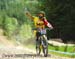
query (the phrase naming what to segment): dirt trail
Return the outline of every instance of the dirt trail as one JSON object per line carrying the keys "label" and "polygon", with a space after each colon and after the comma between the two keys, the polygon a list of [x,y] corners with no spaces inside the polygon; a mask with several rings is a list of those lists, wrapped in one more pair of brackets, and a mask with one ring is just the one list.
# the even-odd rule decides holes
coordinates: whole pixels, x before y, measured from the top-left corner
{"label": "dirt trail", "polygon": [[51,54],[51,56],[49,53],[48,57],[43,57],[43,54],[42,54],[39,56],[37,56],[35,50],[32,50],[25,47],[25,48],[21,46],[11,47],[9,47],[5,46],[7,47],[3,46],[5,47],[0,47],[0,59],[73,59],[71,58],[62,57],[56,56]]}
{"label": "dirt trail", "polygon": [[6,35],[5,37],[3,34],[3,30],[1,28],[0,31],[0,46],[4,46],[2,45],[9,46],[13,46],[13,43],[8,40],[6,39],[8,39]]}
{"label": "dirt trail", "polygon": [[48,55],[48,57],[43,57],[43,54],[42,54],[39,56],[37,56],[35,50],[27,48],[28,47],[24,47],[20,45],[16,46],[11,42],[9,40],[8,41],[6,36],[3,36],[3,32],[0,28],[0,59],[71,59],[73,58],[68,58],[56,56],[51,54]]}

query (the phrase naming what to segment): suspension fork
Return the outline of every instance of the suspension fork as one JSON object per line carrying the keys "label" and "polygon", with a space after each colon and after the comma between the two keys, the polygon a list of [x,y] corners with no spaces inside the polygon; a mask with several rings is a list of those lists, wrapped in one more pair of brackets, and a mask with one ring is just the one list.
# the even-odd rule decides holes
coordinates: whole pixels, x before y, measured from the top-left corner
{"label": "suspension fork", "polygon": [[46,35],[43,35],[38,37],[40,43],[40,47],[42,50],[43,46],[46,46],[47,44],[47,39]]}
{"label": "suspension fork", "polygon": [[44,35],[42,36],[43,40],[43,46],[45,49],[48,45],[47,39],[46,35]]}
{"label": "suspension fork", "polygon": [[43,35],[43,40],[44,38],[47,42],[47,38],[46,35]]}

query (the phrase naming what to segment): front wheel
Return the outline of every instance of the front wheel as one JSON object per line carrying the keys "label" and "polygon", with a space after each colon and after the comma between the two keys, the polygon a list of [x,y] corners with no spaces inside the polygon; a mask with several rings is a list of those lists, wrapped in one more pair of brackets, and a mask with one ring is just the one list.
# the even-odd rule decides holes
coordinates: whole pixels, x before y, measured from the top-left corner
{"label": "front wheel", "polygon": [[47,57],[48,55],[48,47],[44,48],[43,46],[43,49],[44,57]]}
{"label": "front wheel", "polygon": [[48,43],[46,39],[44,37],[42,41],[43,43],[43,49],[44,57],[47,57],[48,55]]}

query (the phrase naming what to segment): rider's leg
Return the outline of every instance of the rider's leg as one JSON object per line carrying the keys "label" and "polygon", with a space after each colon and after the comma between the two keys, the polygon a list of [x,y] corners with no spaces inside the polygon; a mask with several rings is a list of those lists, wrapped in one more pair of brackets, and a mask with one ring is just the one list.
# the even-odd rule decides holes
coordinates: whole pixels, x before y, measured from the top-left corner
{"label": "rider's leg", "polygon": [[40,48],[40,44],[39,33],[37,31],[36,36],[36,51],[38,55],[40,55],[41,49]]}
{"label": "rider's leg", "polygon": [[39,34],[40,36],[39,32],[36,32],[36,49],[39,48],[40,43],[39,38]]}

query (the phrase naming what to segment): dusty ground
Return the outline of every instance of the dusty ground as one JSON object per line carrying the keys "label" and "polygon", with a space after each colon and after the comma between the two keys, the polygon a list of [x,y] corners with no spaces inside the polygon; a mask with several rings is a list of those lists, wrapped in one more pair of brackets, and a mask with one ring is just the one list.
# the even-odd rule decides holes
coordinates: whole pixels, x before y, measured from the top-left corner
{"label": "dusty ground", "polygon": [[7,37],[2,35],[2,31],[0,30],[1,31],[0,36],[0,59],[75,59],[75,58],[69,58],[57,56],[50,54],[49,53],[48,57],[43,57],[43,54],[42,54],[39,56],[37,56],[35,50],[25,47],[24,47],[20,45],[16,45],[16,46],[11,42],[8,40],[7,41]]}
{"label": "dusty ground", "polygon": [[[43,54],[42,54],[39,56],[37,56],[35,50],[30,49],[19,46],[11,47],[6,47],[8,46],[4,47],[5,46],[1,47],[0,48],[0,59],[71,59],[73,58],[69,58],[57,56],[50,54],[49,53],[48,57],[43,57]],[[75,59],[74,57],[73,59]]]}

